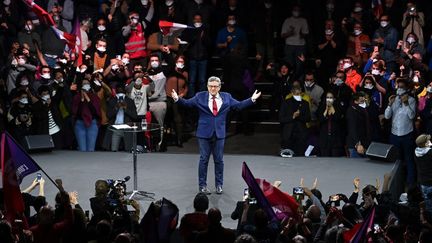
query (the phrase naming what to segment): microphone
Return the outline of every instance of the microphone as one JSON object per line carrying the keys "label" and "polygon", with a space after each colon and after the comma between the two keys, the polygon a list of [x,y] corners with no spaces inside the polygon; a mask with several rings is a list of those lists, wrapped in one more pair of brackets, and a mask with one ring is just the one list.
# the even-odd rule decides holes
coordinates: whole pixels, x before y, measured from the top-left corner
{"label": "microphone", "polygon": [[124,179],[124,182],[126,182],[130,180],[130,176],[126,176]]}

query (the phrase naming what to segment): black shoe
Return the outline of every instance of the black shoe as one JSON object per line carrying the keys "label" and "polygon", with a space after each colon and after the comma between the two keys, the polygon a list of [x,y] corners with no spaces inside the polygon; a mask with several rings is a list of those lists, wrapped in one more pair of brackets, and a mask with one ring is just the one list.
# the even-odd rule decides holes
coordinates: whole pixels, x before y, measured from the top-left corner
{"label": "black shoe", "polygon": [[216,189],[216,194],[222,194],[223,192],[222,186],[217,186]]}
{"label": "black shoe", "polygon": [[200,192],[206,194],[206,195],[210,195],[211,194],[210,190],[206,187],[201,187],[199,190]]}

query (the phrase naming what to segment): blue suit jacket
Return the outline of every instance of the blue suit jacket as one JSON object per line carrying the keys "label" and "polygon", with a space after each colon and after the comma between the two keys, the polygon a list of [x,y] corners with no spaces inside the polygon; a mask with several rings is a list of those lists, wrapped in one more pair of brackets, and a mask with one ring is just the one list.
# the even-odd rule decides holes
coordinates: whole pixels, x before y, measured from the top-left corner
{"label": "blue suit jacket", "polygon": [[226,120],[228,112],[232,109],[239,110],[243,109],[254,104],[250,98],[242,101],[238,101],[231,96],[231,94],[224,92],[219,93],[222,99],[222,105],[219,110],[217,115],[215,117],[209,107],[209,92],[207,91],[197,92],[193,98],[187,99],[179,98],[178,104],[189,107],[194,107],[198,108],[199,116],[198,125],[196,135],[199,138],[211,138],[215,132],[217,138],[225,138],[226,134]]}

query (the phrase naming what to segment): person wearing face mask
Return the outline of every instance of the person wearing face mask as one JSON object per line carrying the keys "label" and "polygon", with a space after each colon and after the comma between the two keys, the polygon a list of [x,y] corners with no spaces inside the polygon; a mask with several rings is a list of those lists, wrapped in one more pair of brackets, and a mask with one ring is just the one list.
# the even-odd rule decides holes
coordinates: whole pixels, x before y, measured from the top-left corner
{"label": "person wearing face mask", "polygon": [[115,88],[117,84],[124,84],[131,75],[128,66],[123,65],[123,62],[118,58],[114,59],[111,59],[111,62],[109,66],[103,71],[104,80],[110,87]]}
{"label": "person wearing face mask", "polygon": [[348,108],[346,114],[347,133],[346,140],[346,145],[348,149],[350,158],[355,158],[364,157],[367,149],[371,141],[371,130],[369,122],[369,115],[366,109],[365,94],[362,92],[358,92],[353,95],[353,100],[352,104]]}
{"label": "person wearing face mask", "polygon": [[32,134],[33,116],[31,105],[31,101],[30,101],[26,91],[24,90],[20,90],[17,95],[18,95],[18,102],[13,103],[10,109],[7,116],[10,130],[12,136],[24,147],[25,141],[25,136]]}
{"label": "person wearing face mask", "polygon": [[[116,96],[111,98],[108,102],[107,107],[107,115],[109,122],[109,124],[114,125],[126,124],[137,121],[137,114],[135,105],[134,101],[126,95],[125,87],[119,84],[116,89]],[[112,132],[111,143],[111,151],[115,152],[119,150],[119,146],[122,138],[124,142],[124,147],[125,151],[130,151],[132,147],[132,137],[130,133],[126,133],[122,131],[118,130]]]}
{"label": "person wearing face mask", "polygon": [[110,61],[112,57],[112,54],[108,51],[107,46],[107,40],[105,39],[98,39],[95,44],[95,49],[88,55],[90,55],[89,60],[90,58],[92,65],[93,63],[93,70],[105,69],[109,67]]}
{"label": "person wearing face mask", "polygon": [[167,107],[167,102],[166,104],[167,97],[165,88],[166,84],[167,74],[163,70],[161,66],[161,60],[157,54],[150,54],[150,60],[148,70],[148,74],[150,79],[154,84],[154,88],[152,91],[152,95],[148,97],[149,106],[149,110],[152,112],[161,128],[160,133],[160,139],[157,150],[165,150],[164,136],[163,131],[165,118]]}
{"label": "person wearing face mask", "polygon": [[321,33],[322,33],[319,37],[319,41],[317,46],[318,50],[317,54],[319,58],[316,60],[317,66],[319,63],[319,67],[317,71],[317,74],[321,79],[326,80],[332,75],[336,66],[341,53],[342,49],[344,49],[341,37],[342,35],[335,26],[335,21],[330,19],[325,21],[324,28]]}
{"label": "person wearing face mask", "polygon": [[356,92],[356,90],[361,81],[362,78],[360,74],[357,73],[357,71],[354,66],[353,59],[350,57],[345,57],[343,60],[343,69],[344,71],[346,76],[345,83],[351,88],[353,92]]}
{"label": "person wearing face mask", "polygon": [[176,66],[175,71],[170,73],[167,78],[165,90],[167,95],[167,112],[166,123],[171,125],[168,127],[174,128],[176,137],[175,144],[180,147],[182,147],[183,125],[183,112],[182,108],[176,103],[172,97],[172,90],[175,90],[179,97],[186,97],[188,90],[187,82],[188,78],[188,72],[184,69],[185,61],[185,56],[178,56],[176,59]]}
{"label": "person wearing face mask", "polygon": [[332,92],[327,92],[323,98],[317,112],[318,119],[320,122],[320,134],[319,138],[320,156],[325,157],[339,157],[344,155],[343,128],[343,120],[344,114],[341,109],[337,100]]}
{"label": "person wearing face mask", "polygon": [[197,91],[205,90],[206,86],[207,65],[209,54],[209,50],[212,42],[209,35],[209,31],[203,21],[201,14],[194,14],[193,24],[195,28],[190,29],[186,29],[182,34],[181,38],[189,43],[185,53],[187,58],[189,61],[188,70],[189,68],[188,97],[193,97]]}
{"label": "person wearing face mask", "polygon": [[430,161],[432,160],[432,152],[431,145],[432,147],[431,139],[431,135],[427,134],[421,134],[416,138],[415,142],[417,146],[415,149],[415,154],[414,158],[417,170],[417,181],[421,188],[423,196],[425,200],[425,205],[426,211],[430,218],[432,214],[432,199],[430,196],[432,189],[432,180],[431,182],[432,174],[432,169]]}
{"label": "person wearing face mask", "polygon": [[406,10],[404,14],[403,15],[402,23],[403,33],[403,39],[407,39],[410,33],[411,33],[415,34],[418,38],[418,43],[423,46],[425,45],[424,40],[423,29],[425,26],[425,17],[423,12],[419,11],[416,5],[413,1],[409,1],[406,5]]}
{"label": "person wearing face mask", "polygon": [[412,32],[408,34],[408,35],[405,42],[401,41],[398,42],[397,50],[401,51],[400,52],[400,56],[405,59],[408,60],[411,58],[414,53],[420,53],[423,57],[426,53],[425,50],[422,44],[420,44],[419,40],[415,33]]}
{"label": "person wearing face mask", "polygon": [[144,75],[143,73],[136,73],[133,78],[131,82],[127,88],[128,92],[127,93],[128,97],[132,99],[134,101],[136,109],[138,122],[145,118],[146,115],[148,110],[148,97],[152,95],[151,94],[152,87],[155,83],[150,83]]}
{"label": "person wearing face mask", "polygon": [[202,21],[200,22],[207,24],[211,22],[212,9],[212,5],[207,1],[203,0],[188,0],[190,1],[185,1],[184,6],[186,16],[187,24],[190,25],[194,25],[195,21],[194,21],[196,13],[197,14],[201,15]]}
{"label": "person wearing face mask", "polygon": [[292,16],[287,18],[283,23],[281,31],[281,36],[285,41],[284,56],[284,60],[292,65],[295,71],[295,73],[299,73],[302,63],[299,57],[304,55],[306,51],[306,41],[305,37],[309,34],[309,27],[306,19],[300,16],[301,11],[300,7],[296,5],[292,10]]}
{"label": "person wearing face mask", "polygon": [[395,72],[397,69],[396,59],[397,57],[396,53],[396,49],[398,41],[398,31],[391,25],[389,15],[383,14],[380,18],[380,26],[375,32],[373,36],[373,44],[379,46],[379,53],[381,57],[385,62],[389,72]]}
{"label": "person wearing face mask", "polygon": [[[57,58],[63,55],[64,49],[65,49],[66,41],[61,39],[57,37],[56,33],[51,29],[49,25],[44,25],[43,23],[42,27],[41,40],[40,44],[41,46],[41,50],[48,65],[48,66],[53,67],[55,66]],[[61,8],[55,5],[50,13],[53,19],[56,24],[56,28],[62,31],[66,32],[66,30],[62,24],[61,17]]]}
{"label": "person wearing face mask", "polygon": [[333,93],[336,100],[341,108],[344,115],[346,111],[350,104],[351,97],[353,92],[352,91],[345,83],[345,73],[342,71],[337,71],[335,75],[330,79],[330,86],[329,90]]}
{"label": "person wearing face mask", "polygon": [[276,111],[281,107],[281,103],[290,92],[292,85],[292,74],[288,63],[281,63],[278,71],[276,68],[274,63],[269,63],[266,68],[265,78],[273,83],[272,97],[270,107],[270,111],[273,116],[277,114]]}
{"label": "person wearing face mask", "polygon": [[281,124],[282,129],[281,134],[282,139],[281,142],[281,150],[291,149],[296,156],[303,156],[306,150],[307,145],[306,143],[308,136],[308,131],[307,124],[311,119],[310,106],[309,102],[302,98],[302,92],[301,87],[298,83],[294,84],[291,92],[292,96],[283,101],[279,110],[279,121]]}
{"label": "person wearing face mask", "polygon": [[51,86],[53,82],[53,78],[51,76],[51,68],[48,66],[42,66],[40,70],[40,78],[35,80],[32,85],[34,90],[38,90],[40,86],[44,85]]}
{"label": "person wearing face mask", "polygon": [[31,64],[27,63],[27,59],[25,55],[23,55],[22,50],[23,49],[18,49],[16,54],[13,56],[12,61],[12,66],[9,70],[8,75],[7,73],[6,85],[8,93],[9,93],[16,87],[15,84],[16,81],[18,76],[22,73],[29,72],[35,72],[37,67]]}
{"label": "person wearing face mask", "polygon": [[412,154],[414,141],[414,121],[416,114],[416,102],[414,98],[409,95],[408,84],[408,80],[401,78],[396,79],[397,86],[396,95],[391,95],[389,98],[388,105],[385,111],[384,115],[386,119],[391,119],[391,132],[389,142],[395,146],[400,152],[400,156],[407,171],[406,180],[408,186],[415,184],[415,167]]}
{"label": "person wearing face mask", "polygon": [[58,104],[63,93],[59,92],[54,96],[51,96],[51,89],[47,86],[41,86],[38,90],[38,100],[33,104],[34,116],[34,134],[48,134],[52,137],[54,144],[55,148],[60,149],[63,147],[62,140],[63,142],[63,134],[62,129],[63,127],[61,115]]}
{"label": "person wearing face mask", "polygon": [[36,102],[37,100],[36,98],[37,94],[33,88],[31,84],[32,80],[32,74],[30,73],[25,72],[18,75],[16,82],[16,88],[15,88],[10,92],[9,97],[11,98],[10,102],[13,103],[17,102],[19,99],[19,95],[17,94],[21,91],[25,91],[30,100],[30,102]]}
{"label": "person wearing face mask", "polygon": [[72,105],[72,110],[74,125],[75,137],[77,141],[79,151],[86,152],[90,152],[94,151],[98,134],[100,120],[101,116],[100,107],[100,99],[92,92],[90,81],[86,79],[83,79],[77,93],[73,98]]}
{"label": "person wearing face mask", "polygon": [[24,27],[18,34],[18,40],[21,45],[25,44],[26,42],[29,46],[29,50],[32,55],[36,55],[36,49],[33,40],[36,40],[37,43],[41,43],[41,38],[39,34],[35,31],[34,30],[34,26],[32,21],[30,20],[26,20],[25,23]]}
{"label": "person wearing face mask", "polygon": [[147,42],[146,35],[145,31],[147,26],[150,23],[143,21],[140,22],[140,15],[134,11],[129,14],[129,24],[122,28],[122,36],[126,39],[125,46],[125,52],[129,54],[132,65],[134,63],[140,63],[143,65],[147,65],[146,58],[148,57],[149,53],[147,49],[148,48],[151,50]]}
{"label": "person wearing face mask", "polygon": [[356,65],[360,67],[364,65],[364,64],[368,59],[369,55],[368,54],[368,50],[370,47],[371,42],[369,37],[367,34],[363,33],[363,28],[361,23],[358,22],[354,24],[352,34],[348,37],[347,52],[347,56],[351,57]]}
{"label": "person wearing face mask", "polygon": [[374,103],[377,107],[378,106],[380,110],[383,106],[383,94],[377,90],[376,85],[377,87],[377,83],[375,80],[374,76],[370,75],[366,75],[361,82],[357,90],[366,93]]}
{"label": "person wearing face mask", "polygon": [[308,71],[305,75],[304,84],[305,88],[305,92],[311,99],[311,106],[310,110],[311,114],[311,121],[316,121],[317,119],[317,115],[316,113],[321,101],[324,92],[323,88],[316,83],[315,76],[313,72],[312,71]]}
{"label": "person wearing face mask", "polygon": [[236,16],[232,15],[228,15],[226,23],[226,27],[219,30],[216,39],[216,45],[218,49],[220,57],[224,57],[226,55],[239,45],[242,45],[247,51],[247,37],[243,29],[242,29],[236,25]]}

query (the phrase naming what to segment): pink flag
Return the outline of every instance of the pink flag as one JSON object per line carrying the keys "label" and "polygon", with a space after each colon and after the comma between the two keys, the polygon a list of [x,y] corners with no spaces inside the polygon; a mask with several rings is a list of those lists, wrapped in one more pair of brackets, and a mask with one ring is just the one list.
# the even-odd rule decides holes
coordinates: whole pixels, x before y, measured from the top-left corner
{"label": "pink flag", "polygon": [[76,53],[78,54],[77,59],[75,63],[77,67],[81,66],[83,62],[82,48],[81,35],[80,23],[78,18],[76,17],[74,21],[74,24],[72,32],[76,39],[74,48],[75,52]]}

